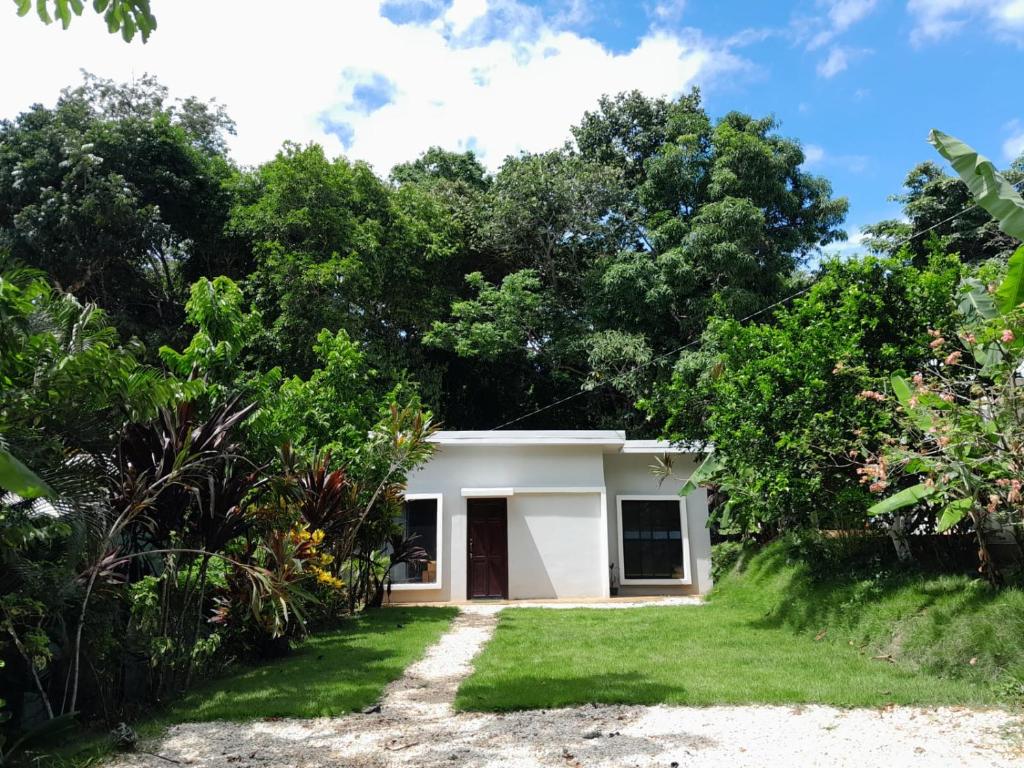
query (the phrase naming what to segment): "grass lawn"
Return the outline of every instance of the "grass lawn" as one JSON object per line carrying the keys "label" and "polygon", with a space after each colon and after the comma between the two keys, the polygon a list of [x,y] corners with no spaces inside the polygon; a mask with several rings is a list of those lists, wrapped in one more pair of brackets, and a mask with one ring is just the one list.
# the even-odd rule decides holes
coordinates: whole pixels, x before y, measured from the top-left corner
{"label": "grass lawn", "polygon": [[220,720],[244,721],[268,717],[291,717],[304,718],[341,715],[367,707],[378,699],[386,685],[401,676],[405,668],[423,655],[425,649],[439,638],[456,614],[456,610],[447,608],[390,608],[361,614],[342,629],[312,636],[287,658],[255,666],[238,667],[226,676],[214,679],[192,691],[160,717],[160,721],[168,723]]}
{"label": "grass lawn", "polygon": [[475,672],[461,686],[455,706],[463,710],[502,710],[557,707],[594,702],[644,704],[824,703],[840,706],[874,706],[888,704],[1007,704],[1007,692],[1023,668],[1024,594],[1012,590],[997,594],[961,578],[923,579],[895,586],[874,581],[815,586],[775,548],[754,561],[746,573],[728,576],[707,605],[607,611],[514,609],[503,612],[494,638],[475,663]]}

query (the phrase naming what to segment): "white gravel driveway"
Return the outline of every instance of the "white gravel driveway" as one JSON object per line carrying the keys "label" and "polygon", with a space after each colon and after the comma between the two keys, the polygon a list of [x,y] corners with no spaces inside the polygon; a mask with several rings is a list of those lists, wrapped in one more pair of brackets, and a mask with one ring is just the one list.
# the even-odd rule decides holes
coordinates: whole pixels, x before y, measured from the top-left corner
{"label": "white gravel driveway", "polygon": [[471,661],[493,633],[500,605],[465,608],[450,629],[428,653],[385,691],[380,712],[309,720],[274,720],[240,724],[223,722],[177,725],[150,749],[163,757],[141,754],[120,756],[113,765],[167,768],[171,763],[208,768],[309,767],[471,766],[481,768],[672,766],[831,766],[856,768],[935,767],[1020,768],[1024,763],[1024,725],[1018,715],[998,710],[900,707],[846,710],[822,706],[759,706],[697,707],[593,706],[502,714],[455,713],[451,706],[460,681],[472,671]]}

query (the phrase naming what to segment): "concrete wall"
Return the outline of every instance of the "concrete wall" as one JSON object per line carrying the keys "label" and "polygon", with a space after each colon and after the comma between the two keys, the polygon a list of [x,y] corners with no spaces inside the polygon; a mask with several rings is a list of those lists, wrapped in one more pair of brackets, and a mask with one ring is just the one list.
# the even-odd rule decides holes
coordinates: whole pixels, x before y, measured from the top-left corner
{"label": "concrete wall", "polygon": [[[439,587],[393,590],[392,602],[462,601],[466,600],[467,500],[462,494],[463,488],[517,489],[508,499],[509,592],[510,598],[599,597],[607,594],[609,564],[618,560],[618,537],[615,496],[621,494],[675,494],[683,480],[668,481],[660,487],[649,469],[655,458],[648,454],[604,454],[599,446],[440,446],[431,460],[409,476],[407,493],[442,493],[442,548]],[[705,491],[699,490],[686,500],[692,583],[686,587],[624,587],[619,594],[672,594],[706,592],[710,587],[710,542],[706,526],[707,508]],[[691,457],[676,458],[676,473],[687,477],[695,465]]]}
{"label": "concrete wall", "polygon": [[602,524],[601,511],[601,497],[600,493],[561,494],[518,494],[509,499],[508,520],[509,554],[509,595],[510,599],[584,597],[601,596],[607,574],[601,555]]}
{"label": "concrete wall", "polygon": [[[616,563],[616,571],[621,579],[622,568],[619,562],[619,536],[616,497],[622,495],[646,495],[678,498],[678,492],[704,456],[673,455],[673,477],[659,484],[658,478],[650,471],[656,456],[648,454],[605,454],[604,459],[608,529],[609,563]],[[706,489],[700,488],[686,497],[687,526],[689,542],[691,585],[622,585],[619,595],[668,594],[704,594],[712,588],[710,536],[707,526],[708,511]]]}
{"label": "concrete wall", "polygon": [[[441,587],[433,589],[394,589],[391,598],[393,602],[426,601],[462,601],[466,599],[467,515],[466,499],[462,495],[462,488],[525,488],[604,487],[601,448],[593,446],[475,446],[439,446],[431,460],[409,475],[407,493],[443,493],[443,560],[441,564]],[[529,513],[529,520],[517,517],[517,503],[528,496],[509,497],[509,587],[511,596],[518,589],[533,591],[543,586],[540,574],[532,584],[520,578],[513,548],[519,545],[519,556],[535,557],[530,553],[547,552],[530,543],[531,531],[551,530],[550,521],[541,519],[537,502],[524,501],[521,508]],[[575,578],[562,573],[559,566],[551,583],[564,585],[566,589],[577,589]],[[579,527],[579,507],[571,503],[564,507],[566,520],[575,520],[574,529]],[[601,514],[599,502],[595,514]]]}

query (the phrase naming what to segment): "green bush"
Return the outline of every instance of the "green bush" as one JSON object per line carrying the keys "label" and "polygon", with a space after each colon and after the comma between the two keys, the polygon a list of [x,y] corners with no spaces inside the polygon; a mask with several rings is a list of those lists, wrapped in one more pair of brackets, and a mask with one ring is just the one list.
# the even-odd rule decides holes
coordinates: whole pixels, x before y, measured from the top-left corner
{"label": "green bush", "polygon": [[722,541],[712,545],[711,567],[712,571],[712,579],[716,583],[737,565],[749,545],[739,541]]}

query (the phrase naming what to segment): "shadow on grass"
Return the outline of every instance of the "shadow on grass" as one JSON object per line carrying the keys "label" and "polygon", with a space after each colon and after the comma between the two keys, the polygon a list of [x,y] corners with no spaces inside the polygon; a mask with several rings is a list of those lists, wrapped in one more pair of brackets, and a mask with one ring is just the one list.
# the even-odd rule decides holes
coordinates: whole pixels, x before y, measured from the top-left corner
{"label": "shadow on grass", "polygon": [[583,675],[518,674],[512,679],[505,679],[496,684],[469,679],[459,688],[454,707],[460,711],[512,711],[563,707],[584,704],[655,704],[686,699],[686,689],[680,685],[668,685],[640,674],[607,673]]}

